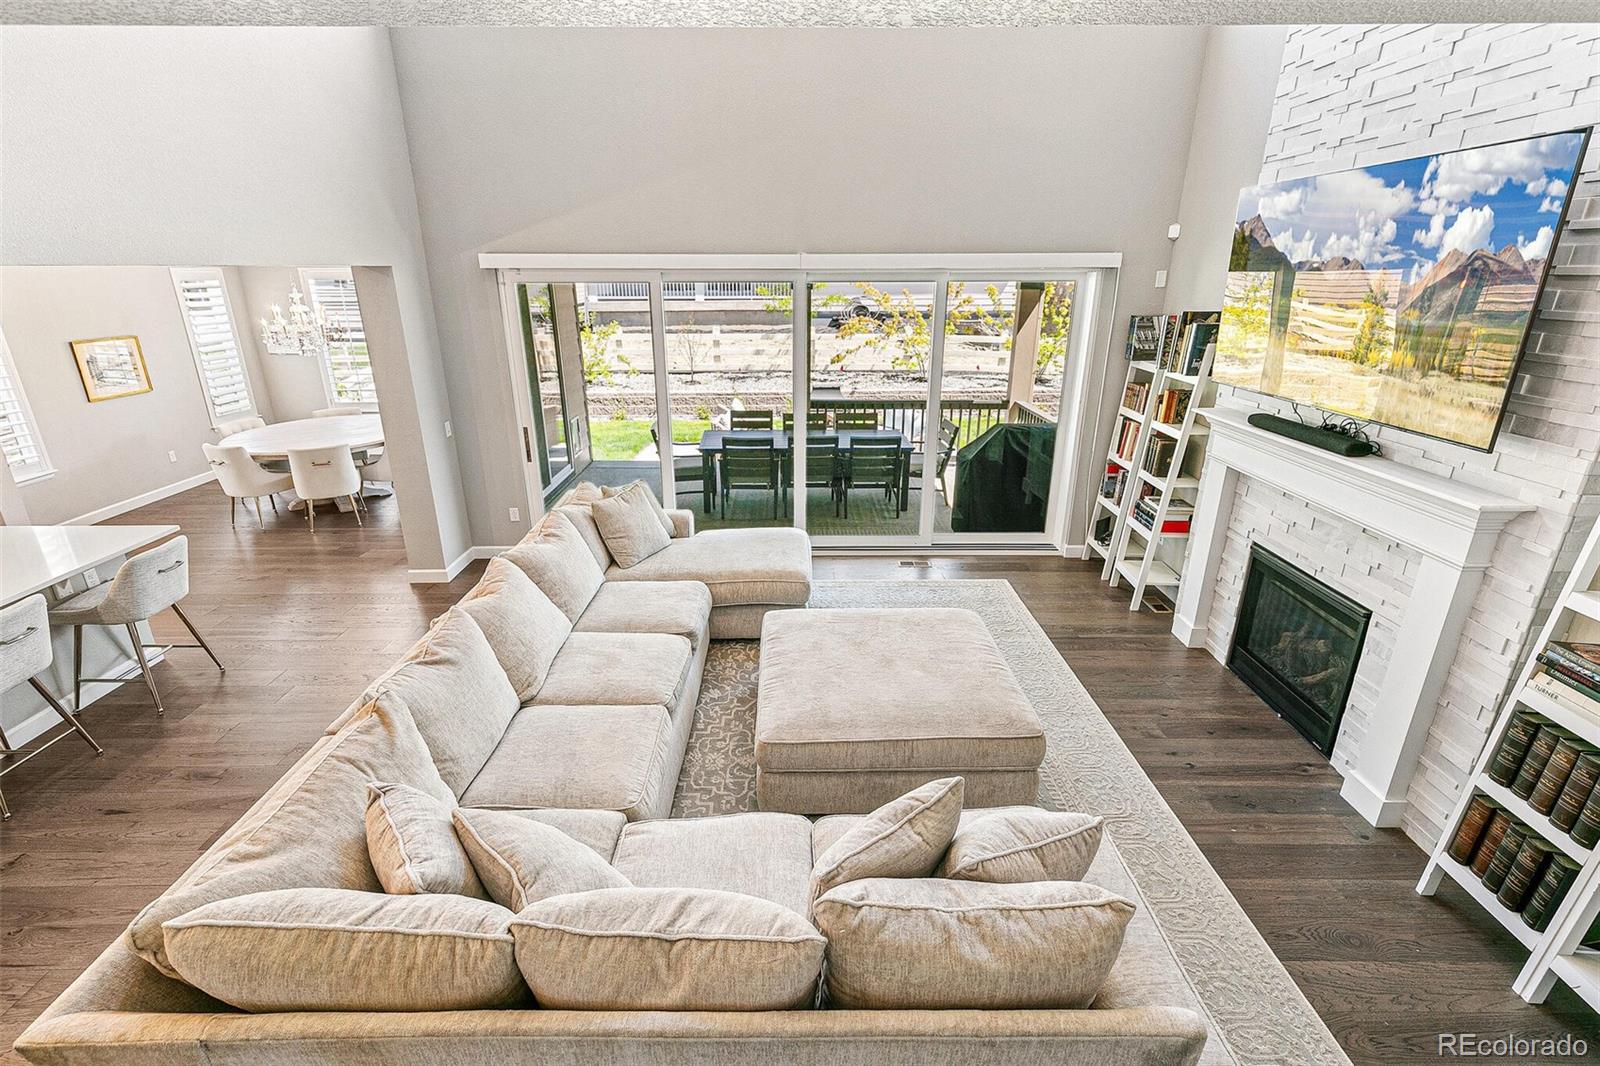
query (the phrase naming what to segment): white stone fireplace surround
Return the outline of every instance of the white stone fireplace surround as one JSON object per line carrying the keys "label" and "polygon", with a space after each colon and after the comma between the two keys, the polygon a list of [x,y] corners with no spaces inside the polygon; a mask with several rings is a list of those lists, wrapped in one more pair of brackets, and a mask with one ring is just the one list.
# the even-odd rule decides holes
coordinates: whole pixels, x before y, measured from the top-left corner
{"label": "white stone fireplace surround", "polygon": [[[1399,826],[1410,784],[1468,613],[1504,525],[1533,506],[1381,457],[1348,458],[1248,425],[1250,410],[1218,406],[1204,412],[1210,434],[1182,584],[1177,597],[1173,631],[1188,647],[1206,647],[1225,664],[1232,634],[1207,633],[1219,623],[1212,610],[1232,514],[1240,498],[1241,479],[1262,483],[1396,543],[1414,555],[1417,565],[1404,601],[1391,606],[1389,626],[1379,626],[1379,604],[1367,603],[1376,616],[1361,658],[1381,654],[1386,661],[1354,756],[1333,763],[1346,778],[1340,795],[1374,826]],[[1382,632],[1390,647],[1374,649],[1375,634]],[[1348,714],[1341,724],[1341,747],[1352,721]]]}

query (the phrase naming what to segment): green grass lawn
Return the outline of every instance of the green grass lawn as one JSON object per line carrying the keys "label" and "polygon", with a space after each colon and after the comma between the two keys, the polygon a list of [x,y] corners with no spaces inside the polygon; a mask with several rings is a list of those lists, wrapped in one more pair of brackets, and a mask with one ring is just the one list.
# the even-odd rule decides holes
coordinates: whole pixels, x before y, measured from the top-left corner
{"label": "green grass lawn", "polygon": [[[651,445],[650,431],[652,423],[648,420],[622,420],[598,419],[590,422],[591,449],[594,460],[631,460]],[[705,431],[712,426],[708,420],[686,419],[674,419],[672,423],[672,439],[677,442],[698,442]]]}

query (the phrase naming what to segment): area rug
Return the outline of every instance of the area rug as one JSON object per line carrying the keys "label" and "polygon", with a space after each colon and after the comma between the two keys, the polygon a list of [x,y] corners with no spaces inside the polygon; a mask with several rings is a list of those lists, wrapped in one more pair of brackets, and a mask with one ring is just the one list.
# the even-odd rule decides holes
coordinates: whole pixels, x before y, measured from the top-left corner
{"label": "area rug", "polygon": [[[812,607],[963,607],[982,616],[1047,729],[1047,753],[1041,775],[1040,804],[1050,809],[1087,811],[1105,816],[1118,849],[1206,1013],[1210,1035],[1205,1062],[1235,1062],[1241,1066],[1350,1064],[1344,1053],[1062,657],[1006,580],[936,580],[909,582],[816,582]],[[689,748],[675,797],[673,816],[702,816],[755,810],[754,724],[759,643],[752,641],[714,643],[709,655]]]}

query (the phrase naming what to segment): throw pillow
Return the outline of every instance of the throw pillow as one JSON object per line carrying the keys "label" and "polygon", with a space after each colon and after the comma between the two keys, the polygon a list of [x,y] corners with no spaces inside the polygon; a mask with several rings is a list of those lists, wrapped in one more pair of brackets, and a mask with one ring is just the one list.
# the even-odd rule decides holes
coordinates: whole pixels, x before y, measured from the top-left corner
{"label": "throw pillow", "polygon": [[1103,819],[1089,814],[1047,811],[1042,809],[1015,809],[988,814],[960,827],[935,875],[942,878],[1003,883],[1082,880],[1096,854],[1101,839]]}
{"label": "throw pillow", "polygon": [[932,879],[873,878],[844,884],[824,894],[814,905],[814,920],[828,940],[827,993],[830,1006],[847,1009],[1074,1009],[1090,1007],[1116,960],[1135,904],[1096,886],[1079,882],[989,883]]}
{"label": "throw pillow", "polygon": [[477,622],[522,703],[530,701],[544,682],[552,661],[572,630],[572,621],[513,563],[500,556],[490,560],[482,578],[458,605]]}
{"label": "throw pillow", "polygon": [[592,515],[591,505],[603,498],[601,489],[592,483],[586,481],[579,483],[557,501],[554,510],[567,516],[572,522],[593,554],[599,567],[604,571],[611,565],[612,559]]}
{"label": "throw pillow", "polygon": [[922,878],[933,873],[950,844],[960,818],[964,780],[958,777],[932,781],[875,810],[821,854],[815,862],[811,878],[811,900],[839,885],[863,878],[885,877]]}
{"label": "throw pillow", "polygon": [[441,893],[484,898],[489,897],[453,826],[451,816],[453,807],[411,786],[370,782],[365,820],[370,861],[386,893],[397,895]]}
{"label": "throw pillow", "polygon": [[611,554],[619,567],[628,569],[671,544],[670,519],[665,529],[657,516],[661,509],[649,487],[642,482],[635,483],[589,507]]}
{"label": "throw pillow", "polygon": [[490,758],[520,706],[516,691],[476,621],[459,607],[453,607],[435,622],[422,649],[372,688],[372,700],[386,711],[409,714],[426,744],[441,777],[458,797]]}
{"label": "throw pillow", "polygon": [[620,495],[632,489],[636,486],[641,486],[658,520],[670,538],[675,535],[675,526],[671,517],[667,513],[647,483],[642,480],[636,480],[628,485],[619,487],[606,486],[601,489],[601,497],[605,499]]}
{"label": "throw pillow", "polygon": [[440,894],[396,896],[335,889],[296,888],[255,893],[214,902],[163,923],[165,950],[180,978],[209,995],[244,1011],[436,1011],[489,1009],[525,1004],[529,995],[517,967],[508,926],[514,914],[492,902]]}
{"label": "throw pillow", "polygon": [[812,1005],[826,942],[807,921],[788,907],[755,897],[715,890],[670,888],[621,888],[552,897],[523,910],[512,923],[516,958],[538,1002],[546,1008],[585,1010],[757,1011],[803,1008]]}
{"label": "throw pillow", "polygon": [[517,912],[549,896],[607,888],[629,887],[631,883],[593,850],[554,827],[513,814],[483,809],[456,809],[452,814],[455,832],[490,895],[498,903]]}
{"label": "throw pillow", "polygon": [[521,569],[569,619],[575,622],[604,582],[603,571],[570,518],[558,510],[548,514],[521,542],[501,555]]}

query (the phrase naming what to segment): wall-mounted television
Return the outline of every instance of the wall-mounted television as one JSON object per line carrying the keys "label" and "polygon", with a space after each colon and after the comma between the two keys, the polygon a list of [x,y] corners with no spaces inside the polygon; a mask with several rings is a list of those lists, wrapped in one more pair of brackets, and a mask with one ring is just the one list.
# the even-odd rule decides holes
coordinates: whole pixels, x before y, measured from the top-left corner
{"label": "wall-mounted television", "polygon": [[1492,448],[1531,323],[1589,134],[1583,129],[1247,188],[1240,197],[1213,370],[1215,380],[1333,412],[1487,450]]}

